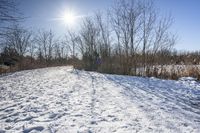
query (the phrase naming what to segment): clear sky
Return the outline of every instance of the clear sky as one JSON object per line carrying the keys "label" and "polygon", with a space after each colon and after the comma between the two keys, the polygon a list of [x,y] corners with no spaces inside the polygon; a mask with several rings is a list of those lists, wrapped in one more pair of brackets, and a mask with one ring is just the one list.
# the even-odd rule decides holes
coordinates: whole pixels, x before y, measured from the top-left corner
{"label": "clear sky", "polygon": [[[52,29],[56,33],[64,34],[66,26],[62,22],[55,19],[59,17],[66,10],[72,10],[76,15],[83,16],[92,14],[94,11],[101,10],[103,11],[107,9],[116,1],[114,0],[18,0],[20,5],[19,6],[22,13],[28,18],[23,23],[24,26],[33,30],[44,29]],[[156,5],[159,9],[161,13],[165,15],[170,13],[174,19],[172,30],[174,32],[178,35],[178,40],[177,45],[174,47],[179,50],[200,50],[200,0],[155,0]],[[73,28],[78,27],[75,24]]]}

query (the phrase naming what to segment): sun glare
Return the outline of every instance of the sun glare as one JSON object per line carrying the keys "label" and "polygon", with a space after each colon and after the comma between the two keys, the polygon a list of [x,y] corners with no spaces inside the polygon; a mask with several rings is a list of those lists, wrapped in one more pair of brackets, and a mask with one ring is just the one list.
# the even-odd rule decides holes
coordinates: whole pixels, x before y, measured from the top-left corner
{"label": "sun glare", "polygon": [[75,20],[76,18],[73,12],[66,12],[64,13],[62,18],[64,23],[71,26],[75,24]]}

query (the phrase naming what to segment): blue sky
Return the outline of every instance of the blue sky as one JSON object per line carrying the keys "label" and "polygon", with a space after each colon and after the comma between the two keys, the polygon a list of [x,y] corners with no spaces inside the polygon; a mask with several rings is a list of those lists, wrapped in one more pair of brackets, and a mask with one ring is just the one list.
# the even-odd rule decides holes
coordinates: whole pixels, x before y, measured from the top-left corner
{"label": "blue sky", "polygon": [[165,13],[170,12],[172,15],[174,19],[174,23],[172,27],[172,29],[179,37],[178,42],[176,46],[177,49],[182,50],[200,50],[200,0],[155,0],[157,5],[160,9],[161,12],[165,14]]}
{"label": "blue sky", "polygon": [[[19,0],[20,5],[20,9],[23,14],[28,17],[23,23],[24,26],[33,30],[42,29],[51,29],[57,34],[63,34],[65,31],[66,25],[59,21],[51,20],[54,18],[59,17],[62,12],[67,9],[71,9],[78,15],[89,15],[98,10],[104,10],[111,6],[116,0]],[[189,50],[191,51],[196,50],[200,50],[200,0],[154,0],[156,5],[161,13],[161,14],[165,15],[170,13],[174,19],[174,22],[171,30],[178,35],[178,41],[175,48],[179,50]]]}

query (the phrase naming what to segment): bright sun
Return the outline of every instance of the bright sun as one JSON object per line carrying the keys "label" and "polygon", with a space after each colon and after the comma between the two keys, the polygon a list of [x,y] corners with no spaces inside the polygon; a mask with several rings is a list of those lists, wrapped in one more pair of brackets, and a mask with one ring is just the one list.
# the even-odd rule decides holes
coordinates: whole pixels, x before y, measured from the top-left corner
{"label": "bright sun", "polygon": [[75,20],[76,18],[73,12],[66,12],[64,13],[62,18],[64,23],[68,25],[70,25],[70,26],[75,24]]}

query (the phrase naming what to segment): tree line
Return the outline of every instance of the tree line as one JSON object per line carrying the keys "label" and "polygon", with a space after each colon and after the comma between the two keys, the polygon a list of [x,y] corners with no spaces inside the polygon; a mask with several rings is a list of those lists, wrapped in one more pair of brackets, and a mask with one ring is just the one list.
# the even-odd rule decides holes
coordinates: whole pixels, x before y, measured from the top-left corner
{"label": "tree line", "polygon": [[[162,16],[152,0],[118,0],[115,4],[106,11],[102,12],[98,11],[91,16],[83,18],[82,22],[79,24],[81,29],[74,31],[66,28],[66,34],[61,38],[57,38],[54,32],[50,30],[45,31],[41,30],[34,33],[16,24],[7,28],[1,32],[1,47],[0,62],[5,63],[6,62],[11,65],[18,64],[12,69],[19,70],[30,69],[44,67],[63,65],[73,65],[75,68],[106,73],[112,73],[130,75],[138,75],[138,70],[144,71],[139,75],[146,76],[152,76],[156,74],[150,73],[149,69],[154,69],[154,66],[159,65],[174,64],[178,64],[183,61],[185,55],[192,64],[194,61],[194,56],[199,55],[199,52],[191,53],[189,58],[186,53],[180,53],[173,49],[178,37],[170,31],[173,23],[173,19],[170,15]],[[0,21],[5,22],[17,21],[20,17],[10,16],[10,13],[5,20],[1,14]],[[3,3],[8,4],[5,0],[1,0],[0,13],[6,9],[1,9]]]}

